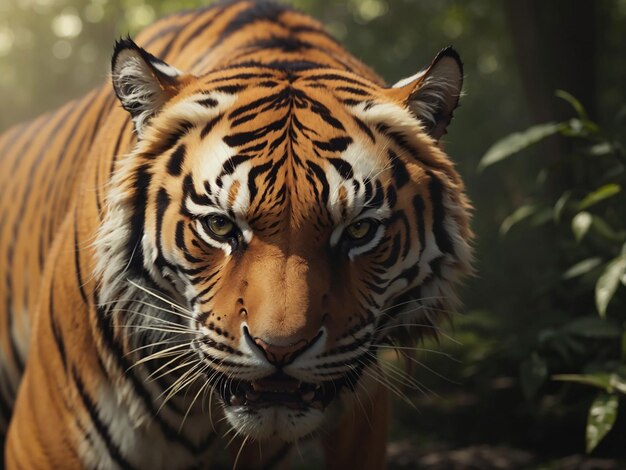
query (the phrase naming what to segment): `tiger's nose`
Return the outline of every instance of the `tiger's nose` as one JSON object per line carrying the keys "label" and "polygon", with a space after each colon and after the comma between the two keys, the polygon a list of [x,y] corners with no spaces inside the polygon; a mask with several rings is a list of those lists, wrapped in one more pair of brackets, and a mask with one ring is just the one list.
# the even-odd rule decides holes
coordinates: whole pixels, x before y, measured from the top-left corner
{"label": "tiger's nose", "polygon": [[301,339],[287,345],[278,345],[270,343],[259,337],[252,337],[246,328],[246,334],[250,336],[254,343],[261,351],[270,363],[276,366],[284,366],[289,364],[295,360],[298,356],[314,344],[318,340],[321,335],[321,333],[317,335],[311,340]]}
{"label": "tiger's nose", "polygon": [[305,350],[309,343],[303,339],[295,343],[284,346],[275,345],[267,342],[258,337],[254,339],[255,344],[261,349],[268,361],[274,365],[283,366],[293,361],[297,355]]}

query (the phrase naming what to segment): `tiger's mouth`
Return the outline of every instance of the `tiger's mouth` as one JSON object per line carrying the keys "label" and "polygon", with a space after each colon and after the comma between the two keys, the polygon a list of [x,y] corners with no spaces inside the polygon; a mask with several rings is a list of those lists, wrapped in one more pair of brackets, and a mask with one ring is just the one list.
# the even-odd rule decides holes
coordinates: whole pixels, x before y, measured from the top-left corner
{"label": "tiger's mouth", "polygon": [[249,382],[234,380],[220,380],[215,386],[226,406],[254,409],[278,406],[298,410],[316,409],[321,411],[325,409],[328,405],[337,395],[341,387],[331,382],[318,384],[302,382],[284,374],[277,373],[271,376]]}

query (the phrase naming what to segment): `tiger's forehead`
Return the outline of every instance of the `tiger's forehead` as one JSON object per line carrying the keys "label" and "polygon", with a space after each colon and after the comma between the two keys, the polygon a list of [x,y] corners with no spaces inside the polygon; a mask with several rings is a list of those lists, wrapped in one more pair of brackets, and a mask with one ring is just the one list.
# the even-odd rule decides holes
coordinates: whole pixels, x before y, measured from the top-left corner
{"label": "tiger's forehead", "polygon": [[383,139],[376,139],[339,99],[324,90],[304,83],[284,82],[265,87],[251,88],[236,94],[229,94],[219,90],[190,94],[169,111],[176,115],[202,115],[202,123],[186,137],[186,156],[194,191],[202,200],[188,195],[185,202],[190,212],[199,214],[218,209],[240,219],[253,219],[261,215],[280,214],[288,205],[292,216],[303,221],[312,217],[334,224],[357,217],[383,187],[389,165]]}

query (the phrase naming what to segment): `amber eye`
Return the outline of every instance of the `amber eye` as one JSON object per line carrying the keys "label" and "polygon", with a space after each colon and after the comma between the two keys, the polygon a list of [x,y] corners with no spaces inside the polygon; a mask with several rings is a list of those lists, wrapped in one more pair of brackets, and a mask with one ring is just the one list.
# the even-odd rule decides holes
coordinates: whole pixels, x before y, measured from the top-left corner
{"label": "amber eye", "polygon": [[350,239],[354,241],[364,240],[367,236],[371,234],[375,227],[375,225],[372,220],[367,219],[363,219],[353,223],[346,227],[345,232]]}
{"label": "amber eye", "polygon": [[233,221],[226,217],[219,215],[212,215],[205,220],[205,225],[210,233],[216,237],[222,239],[231,237],[235,235],[236,230],[236,226]]}

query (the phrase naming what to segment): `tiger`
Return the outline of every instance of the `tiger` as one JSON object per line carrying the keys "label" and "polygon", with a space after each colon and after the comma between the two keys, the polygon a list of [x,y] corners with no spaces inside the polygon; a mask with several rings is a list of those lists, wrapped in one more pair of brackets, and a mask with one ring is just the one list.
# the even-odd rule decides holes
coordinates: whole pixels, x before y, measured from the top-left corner
{"label": "tiger", "polygon": [[384,469],[393,384],[385,376],[379,353],[386,347],[410,345],[438,331],[439,322],[460,306],[456,287],[472,270],[471,206],[461,178],[442,143],[462,92],[463,68],[459,55],[451,46],[440,51],[426,68],[390,86],[344,49],[316,20],[293,8],[276,3],[237,0],[173,14],[155,22],[136,37],[117,40],[112,56],[110,81],[57,110],[6,130],[0,138],[0,271],[0,431],[6,469],[162,469],[217,468],[217,450],[227,447],[236,468],[277,468],[288,464],[292,448],[304,440],[318,440],[329,468]]}

